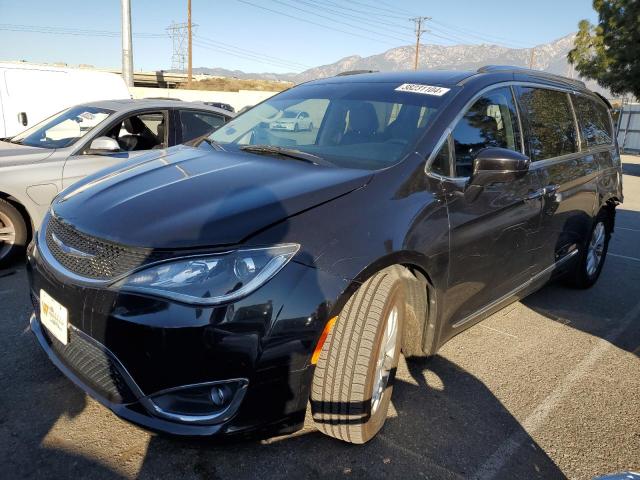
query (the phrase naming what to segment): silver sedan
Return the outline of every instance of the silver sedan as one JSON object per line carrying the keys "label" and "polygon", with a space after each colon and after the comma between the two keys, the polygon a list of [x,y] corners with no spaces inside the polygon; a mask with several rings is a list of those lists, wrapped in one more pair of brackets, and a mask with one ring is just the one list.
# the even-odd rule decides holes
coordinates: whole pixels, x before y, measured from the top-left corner
{"label": "silver sedan", "polygon": [[149,150],[167,148],[206,135],[230,119],[235,115],[226,110],[201,104],[171,100],[118,100],[88,103],[66,109],[12,138],[0,140],[0,266],[13,255],[22,250],[38,227],[52,199],[63,189],[88,175]]}

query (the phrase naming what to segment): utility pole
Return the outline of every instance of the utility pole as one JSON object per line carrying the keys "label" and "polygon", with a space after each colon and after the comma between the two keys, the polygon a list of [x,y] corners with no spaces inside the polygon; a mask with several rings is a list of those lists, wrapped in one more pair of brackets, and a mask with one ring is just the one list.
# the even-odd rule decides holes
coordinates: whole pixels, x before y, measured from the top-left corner
{"label": "utility pole", "polygon": [[422,30],[422,23],[428,20],[431,20],[431,17],[426,17],[422,16],[420,17],[415,17],[410,19],[410,21],[413,21],[415,25],[416,45],[415,49],[415,53],[414,70],[418,70],[419,51],[421,34],[426,32],[426,30]]}
{"label": "utility pole", "polygon": [[121,33],[122,39],[122,76],[127,86],[131,87],[134,85],[133,78],[133,61],[132,40],[131,17],[131,9],[130,0],[121,0],[121,15],[122,29]]}
{"label": "utility pole", "polygon": [[188,75],[187,83],[187,87],[191,89],[192,83],[192,25],[191,4],[191,0],[188,0],[188,66],[187,77]]}
{"label": "utility pole", "polygon": [[533,69],[534,68],[535,54],[535,47],[532,47],[531,50],[529,65],[529,69]]}

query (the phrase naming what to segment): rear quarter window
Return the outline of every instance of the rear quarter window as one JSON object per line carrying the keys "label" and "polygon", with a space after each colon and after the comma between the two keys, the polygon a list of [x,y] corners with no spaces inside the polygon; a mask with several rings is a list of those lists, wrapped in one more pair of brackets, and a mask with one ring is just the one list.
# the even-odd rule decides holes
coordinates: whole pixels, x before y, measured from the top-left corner
{"label": "rear quarter window", "polygon": [[518,87],[517,92],[519,104],[528,135],[528,148],[530,157],[534,161],[538,161],[578,152],[576,125],[571,107],[568,94],[562,91],[533,87]]}
{"label": "rear quarter window", "polygon": [[602,145],[607,145],[611,144],[613,140],[612,127],[607,107],[598,100],[584,95],[572,95],[572,99],[577,118],[579,123],[581,135],[581,140],[583,148],[587,148]]}

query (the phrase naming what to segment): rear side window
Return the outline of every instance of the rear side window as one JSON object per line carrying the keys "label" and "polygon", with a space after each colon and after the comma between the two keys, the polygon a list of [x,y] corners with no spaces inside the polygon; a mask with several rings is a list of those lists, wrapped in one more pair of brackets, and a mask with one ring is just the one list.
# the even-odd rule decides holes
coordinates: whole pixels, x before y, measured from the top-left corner
{"label": "rear side window", "polygon": [[480,150],[489,147],[498,147],[517,151],[521,149],[521,141],[516,110],[511,90],[507,87],[493,90],[481,96],[470,108],[456,126],[453,132],[453,137],[455,149],[456,175],[462,177],[467,177],[471,175],[473,166],[473,161]]}
{"label": "rear side window", "polygon": [[182,142],[186,142],[211,133],[226,122],[224,116],[193,111],[184,110],[180,112],[180,117],[182,128]]}
{"label": "rear side window", "polygon": [[573,153],[577,152],[577,133],[574,119],[567,93],[555,90],[527,87],[518,87],[518,93],[520,108],[528,128],[528,139],[529,153],[533,161],[538,161]]}
{"label": "rear side window", "polygon": [[607,108],[595,99],[582,95],[573,95],[572,99],[580,127],[582,146],[585,148],[602,145],[612,144],[612,128]]}

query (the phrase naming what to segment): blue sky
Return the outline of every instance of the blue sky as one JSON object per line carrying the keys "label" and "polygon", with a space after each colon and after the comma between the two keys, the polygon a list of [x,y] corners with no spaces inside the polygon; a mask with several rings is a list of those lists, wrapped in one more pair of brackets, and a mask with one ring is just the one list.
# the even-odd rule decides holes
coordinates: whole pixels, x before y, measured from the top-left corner
{"label": "blue sky", "polygon": [[[538,0],[534,2],[518,0],[453,0],[436,2],[419,0],[192,0],[193,22],[198,25],[194,39],[194,66],[220,67],[257,72],[270,71],[275,72],[300,71],[313,66],[330,63],[352,54],[364,56],[379,53],[396,46],[411,44],[414,39],[409,17],[419,15],[432,16],[422,43],[494,43],[524,48],[553,40],[576,30],[579,19],[597,20],[589,0]],[[120,0],[0,0],[0,60],[26,60],[36,62],[63,62],[73,65],[82,63],[103,67],[120,67]],[[185,22],[187,0],[131,0],[134,37],[134,69],[139,70],[167,69],[171,66],[172,44],[164,29],[173,21]]]}

